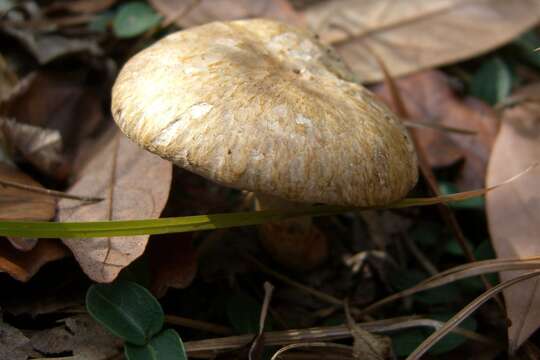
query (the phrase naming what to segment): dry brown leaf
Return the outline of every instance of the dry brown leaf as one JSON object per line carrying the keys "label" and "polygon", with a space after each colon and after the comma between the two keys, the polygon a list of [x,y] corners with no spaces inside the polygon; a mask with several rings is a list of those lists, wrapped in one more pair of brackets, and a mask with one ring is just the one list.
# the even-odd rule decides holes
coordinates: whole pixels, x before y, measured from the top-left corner
{"label": "dry brown leaf", "polygon": [[[487,163],[498,126],[498,122],[494,113],[488,106],[472,98],[459,99],[453,93],[444,74],[435,70],[422,72],[396,80],[396,84],[401,92],[404,103],[412,118],[447,126],[472,130],[476,132],[474,136],[444,132],[434,129],[425,128],[417,129],[419,142],[428,158],[430,167],[444,167],[454,164],[463,158],[465,162],[462,171],[456,181],[458,188],[463,191],[475,188],[483,188]],[[374,91],[385,100],[389,106],[393,106],[389,92],[386,86],[380,85]]]}
{"label": "dry brown leaf", "polygon": [[28,29],[17,28],[13,26],[0,26],[0,31],[4,32],[19,41],[24,48],[41,64],[45,64],[62,57],[75,54],[85,53],[94,56],[98,56],[102,55],[102,51],[94,40],[69,38],[54,34],[40,34]]}
{"label": "dry brown leaf", "polygon": [[49,5],[44,11],[48,13],[56,11],[68,11],[76,13],[95,13],[103,11],[109,8],[119,0],[59,0],[61,1],[56,1]]}
{"label": "dry brown leaf", "polygon": [[383,59],[394,76],[399,76],[420,70],[454,62],[475,56],[504,44],[538,23],[540,19],[540,0],[384,0],[335,0],[324,2],[306,9],[303,13],[310,28],[319,33],[323,41],[334,44],[338,50],[363,82],[374,82],[383,79],[383,75],[369,49],[374,51]]}
{"label": "dry brown leaf", "polygon": [[[103,128],[106,117],[102,107],[103,91],[107,84],[106,77],[84,69],[78,71],[69,72],[65,71],[40,71],[33,73],[22,79],[7,100],[0,104],[0,110],[4,116],[15,119],[19,122],[52,130],[60,132],[66,157],[78,150],[82,141],[98,131]],[[46,174],[56,179],[63,180],[70,174],[69,166],[78,165],[71,162],[63,162],[63,166]],[[90,87],[86,84],[91,80],[98,85]]]}
{"label": "dry brown leaf", "polygon": [[65,326],[55,328],[41,331],[34,334],[31,339],[31,343],[33,348],[43,354],[52,355],[57,355],[69,352],[73,353],[73,359],[82,360],[103,360],[110,359],[119,352],[118,349],[122,343],[120,339],[113,336],[88,315],[78,315],[64,320]]}
{"label": "dry brown leaf", "polygon": [[47,129],[36,126],[26,124],[10,119],[0,117],[0,134],[1,140],[5,141],[7,150],[13,155],[19,155],[42,171],[47,174],[57,172],[64,165],[64,160],[62,157],[62,139],[59,131]]}
{"label": "dry brown leaf", "polygon": [[[11,187],[0,186],[0,219],[5,220],[50,220],[55,216],[56,202],[52,197]],[[4,180],[37,187],[42,186],[30,177],[14,167],[0,163],[0,180]]]}
{"label": "dry brown leaf", "polygon": [[[78,194],[83,193],[89,196],[102,197],[106,199],[96,204],[82,204],[77,201],[62,199],[59,204],[58,221],[86,221],[157,218],[161,214],[169,195],[172,173],[172,164],[140,148],[125,137],[115,131],[114,137],[90,161],[83,171],[78,181],[69,189],[69,193]],[[64,243],[71,249],[85,273],[92,279],[99,282],[112,282],[120,271],[143,253],[149,236],[142,236],[105,238],[63,239]]]}
{"label": "dry brown leaf", "polygon": [[[53,197],[12,187],[0,185],[0,219],[5,220],[41,220],[45,221],[53,218],[56,210],[56,201]],[[0,162],[0,180],[17,183],[22,185],[43,188],[40,184],[35,181],[30,177],[13,166]],[[22,251],[27,251],[32,249],[37,243],[38,239],[26,238],[9,237],[8,239],[15,248]]]}
{"label": "dry brown leaf", "polygon": [[[538,216],[540,212],[540,169],[536,168],[528,174],[494,192],[487,194],[486,205],[490,232],[495,250],[500,258],[518,257],[522,258],[538,255],[540,251],[540,224]],[[529,102],[505,111],[500,131],[494,146],[487,173],[487,186],[492,185],[519,172],[540,159],[540,104]],[[509,343],[511,350],[517,349],[540,325],[540,280],[532,279],[504,292],[508,316],[512,323],[509,329]],[[522,94],[540,95],[540,83],[523,89]],[[524,272],[501,273],[502,282],[520,275]]]}
{"label": "dry brown leaf", "polygon": [[164,17],[166,22],[173,21],[179,26],[184,28],[199,25],[213,21],[223,21],[250,18],[261,17],[279,20],[290,23],[300,23],[300,19],[291,6],[286,0],[150,0],[151,5]]}
{"label": "dry brown leaf", "polygon": [[12,247],[5,238],[0,238],[0,272],[5,272],[15,279],[24,282],[28,281],[44,265],[48,263],[65,257],[69,255],[69,251],[58,240],[52,239],[41,239],[32,250],[24,252],[19,251]]}
{"label": "dry brown leaf", "polygon": [[21,360],[27,360],[31,349],[30,346],[30,341],[20,330],[9,325],[0,320],[0,359]]}
{"label": "dry brown leaf", "polygon": [[157,297],[161,297],[165,295],[169,287],[176,288],[185,288],[190,285],[196,275],[197,267],[197,256],[196,251],[192,245],[192,233],[182,233],[176,234],[157,236],[151,239],[147,251],[152,277],[151,290]]}

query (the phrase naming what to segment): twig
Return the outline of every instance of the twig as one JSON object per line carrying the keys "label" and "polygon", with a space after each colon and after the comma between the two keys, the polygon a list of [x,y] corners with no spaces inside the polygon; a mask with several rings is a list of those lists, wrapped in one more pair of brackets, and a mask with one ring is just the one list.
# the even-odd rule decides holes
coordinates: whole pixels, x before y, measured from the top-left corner
{"label": "twig", "polygon": [[42,188],[34,186],[22,184],[20,183],[7,180],[0,180],[0,185],[6,187],[11,187],[48,196],[59,198],[63,198],[77,200],[84,202],[98,202],[104,200],[103,198],[74,195],[63,192],[50,189]]}
{"label": "twig", "polygon": [[246,254],[242,254],[242,257],[256,265],[261,271],[289,285],[297,288],[319,299],[328,303],[342,307],[343,305],[343,301],[331,295],[322,292],[317,290],[295,281],[271,269],[257,260],[253,257]]}
{"label": "twig", "polygon": [[399,299],[410,296],[417,293],[463,279],[471,277],[495,272],[527,270],[535,270],[540,268],[540,257],[533,257],[525,259],[502,259],[488,260],[465,264],[449,269],[423,281],[414,286],[397,293],[395,293],[372,304],[363,309],[360,315],[363,316],[381,307]]}
{"label": "twig", "polygon": [[[349,338],[351,337],[351,332],[350,327],[346,324],[341,325],[324,327],[316,327],[305,329],[294,329],[290,330],[265,332],[265,346],[283,345],[300,342],[327,341]],[[428,327],[438,329],[445,323],[439,321],[415,316],[411,316],[360,323],[356,324],[366,331],[378,333],[383,333],[402,330],[417,327]],[[185,342],[186,350],[190,356],[193,354],[210,353],[216,353],[240,348],[244,347],[253,340],[253,334],[244,334],[246,335],[233,336],[229,337]],[[499,344],[493,340],[480,334],[460,328],[456,328],[451,331],[476,341],[488,344],[491,346],[499,346]]]}
{"label": "twig", "polygon": [[[271,360],[277,360],[281,355],[290,350],[301,348],[319,347],[328,348],[332,348],[336,349],[345,350],[352,353],[352,347],[340,344],[320,342],[309,342],[307,343],[303,343],[291,344],[284,347],[280,349],[272,356]],[[350,359],[350,357],[342,357],[345,359]]]}
{"label": "twig", "polygon": [[419,263],[429,274],[433,276],[439,273],[438,269],[436,267],[422,252],[411,238],[405,235],[404,240],[405,245],[411,253],[416,259]]}
{"label": "twig", "polygon": [[225,326],[215,324],[203,321],[191,319],[183,317],[172,315],[165,315],[165,322],[171,324],[197,330],[200,330],[221,335],[229,335],[233,334],[233,330]]}
{"label": "twig", "polygon": [[[416,349],[407,357],[407,360],[417,360],[443,337],[450,332],[480,306],[494,296],[498,294],[504,289],[526,280],[540,275],[540,271],[537,271],[525,274],[504,282],[488,290],[478,297],[454,316],[439,329],[432,334]],[[515,344],[510,344],[510,352],[516,351]]]}

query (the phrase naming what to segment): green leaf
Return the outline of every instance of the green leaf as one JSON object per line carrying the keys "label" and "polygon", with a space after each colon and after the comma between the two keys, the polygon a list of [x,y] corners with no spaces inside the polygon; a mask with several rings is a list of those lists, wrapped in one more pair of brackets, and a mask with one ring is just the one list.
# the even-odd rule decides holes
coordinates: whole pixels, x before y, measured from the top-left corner
{"label": "green leaf", "polygon": [[[480,210],[484,209],[485,205],[485,199],[482,197],[476,197],[450,203],[447,205],[450,207],[457,210],[462,209],[467,209]],[[456,186],[449,182],[443,181],[439,181],[439,191],[444,195],[448,195],[459,192]]]}
{"label": "green leaf", "polygon": [[441,225],[437,223],[431,222],[422,222],[422,223],[415,225],[413,229],[409,231],[409,235],[414,242],[418,245],[427,247],[440,246],[441,241],[442,229]]}
{"label": "green leaf", "polygon": [[[462,297],[458,286],[452,283],[432,289],[427,290],[413,296],[414,300],[424,304],[431,305],[447,304],[451,302],[454,302]],[[415,269],[411,270],[403,270],[394,272],[391,274],[389,279],[391,284],[397,291],[401,291],[416,285],[426,279],[428,277],[423,273]]]}
{"label": "green leaf", "polygon": [[508,96],[511,90],[513,79],[512,73],[508,65],[499,57],[493,57],[493,58],[485,62],[474,75],[471,84],[471,94],[483,100],[492,105],[495,105]]}
{"label": "green leaf", "polygon": [[534,50],[540,47],[540,39],[534,31],[530,31],[517,38],[512,44],[515,51],[517,47],[517,51],[518,52],[514,51],[510,54],[518,55],[522,60],[535,67],[540,69],[540,54]]}
{"label": "green leaf", "polygon": [[188,360],[187,355],[182,341],[178,334],[174,330],[168,329],[155,336],[145,346],[138,346],[125,343],[125,355],[128,360],[167,360],[171,359],[178,360]]}
{"label": "green leaf", "polygon": [[121,5],[113,21],[113,30],[116,36],[120,38],[128,38],[137,36],[158,25],[161,20],[161,16],[154,11],[148,4],[141,2],[132,2]]}
{"label": "green leaf", "polygon": [[[227,315],[229,322],[238,334],[242,334],[249,333],[254,334],[258,333],[260,316],[262,306],[259,302],[249,295],[243,292],[238,292],[228,298],[226,309]],[[271,330],[270,319],[268,316],[265,325],[265,330],[269,331]]]}
{"label": "green leaf", "polygon": [[[397,356],[402,357],[408,356],[415,349],[434,331],[432,328],[414,328],[414,329],[402,331],[392,335],[392,341],[395,352]],[[467,339],[460,335],[452,333],[450,333],[430,349],[428,353],[432,355],[439,355],[451,351],[464,343]],[[460,327],[472,331],[476,330],[477,325],[475,320],[472,318],[466,318],[460,325]],[[451,316],[447,314],[443,314],[441,315],[432,315],[431,318],[441,321],[447,321]]]}
{"label": "green leaf", "polygon": [[92,317],[115,335],[135,345],[145,345],[151,337],[161,330],[164,322],[164,315],[161,306],[147,289],[133,282],[125,281],[120,281],[110,284],[95,284],[90,287],[86,296],[86,304],[87,310]]}
{"label": "green leaf", "polygon": [[[452,236],[446,244],[445,248],[445,252],[454,256],[464,256],[464,253],[462,248],[457,239]],[[466,242],[472,249],[473,245],[469,240],[465,239]]]}
{"label": "green leaf", "polygon": [[[485,286],[479,277],[474,277],[461,280],[457,283],[465,292],[472,294],[478,294],[483,292],[486,290]],[[475,249],[474,253],[475,259],[478,261],[493,259],[497,258],[489,240],[485,240]],[[498,274],[493,273],[491,274],[486,274],[485,277],[490,284],[494,286],[499,283]]]}

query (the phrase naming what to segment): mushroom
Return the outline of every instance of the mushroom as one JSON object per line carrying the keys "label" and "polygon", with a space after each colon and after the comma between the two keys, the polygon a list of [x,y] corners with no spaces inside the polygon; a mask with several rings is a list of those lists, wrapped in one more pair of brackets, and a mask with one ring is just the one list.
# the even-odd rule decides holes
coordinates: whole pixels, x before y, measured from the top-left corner
{"label": "mushroom", "polygon": [[[215,22],[171,34],[137,54],[124,65],[114,85],[112,95],[112,113],[120,129],[131,139],[146,149],[192,172],[225,186],[254,192],[258,209],[289,209],[316,203],[350,206],[371,206],[387,204],[404,197],[417,181],[417,161],[413,145],[404,126],[373,94],[360,85],[332,49],[318,42],[316,36],[304,30],[278,22],[262,19]],[[269,224],[263,229],[262,243],[278,260],[294,267],[311,267],[320,262],[326,253],[326,239],[308,218]]]}

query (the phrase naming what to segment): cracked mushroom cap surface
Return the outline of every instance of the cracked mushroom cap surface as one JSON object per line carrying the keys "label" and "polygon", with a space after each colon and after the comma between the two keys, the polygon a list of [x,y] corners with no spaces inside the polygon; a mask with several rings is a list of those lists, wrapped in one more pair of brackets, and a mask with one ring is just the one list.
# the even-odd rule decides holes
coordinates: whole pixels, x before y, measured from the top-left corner
{"label": "cracked mushroom cap surface", "polygon": [[319,43],[314,35],[306,31],[270,20],[257,19],[212,23],[171,34],[131,58],[122,69],[113,87],[112,110],[114,119],[125,134],[146,149],[188,170],[226,186],[276,196],[290,201],[360,206],[380,205],[403,198],[417,181],[417,158],[407,131],[395,116],[366,89],[354,81],[354,76],[329,47]]}

